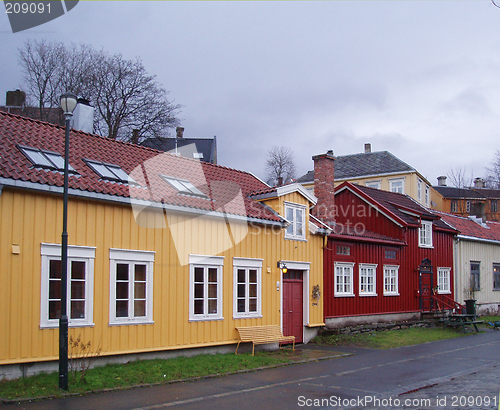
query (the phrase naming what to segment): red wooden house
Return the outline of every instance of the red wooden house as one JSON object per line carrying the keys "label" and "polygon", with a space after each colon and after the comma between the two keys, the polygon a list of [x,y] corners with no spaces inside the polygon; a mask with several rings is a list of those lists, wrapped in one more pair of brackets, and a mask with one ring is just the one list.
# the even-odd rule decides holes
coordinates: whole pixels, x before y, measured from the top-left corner
{"label": "red wooden house", "polygon": [[[325,322],[328,327],[418,318],[422,312],[454,307],[453,258],[453,238],[458,232],[439,217],[406,195],[355,185],[345,182],[333,191],[329,185],[322,185],[318,183],[319,188],[314,191],[318,198],[317,215],[332,224],[333,230],[329,237],[324,256],[324,302]],[[320,179],[333,174],[334,156],[323,155],[315,157],[315,175]]]}

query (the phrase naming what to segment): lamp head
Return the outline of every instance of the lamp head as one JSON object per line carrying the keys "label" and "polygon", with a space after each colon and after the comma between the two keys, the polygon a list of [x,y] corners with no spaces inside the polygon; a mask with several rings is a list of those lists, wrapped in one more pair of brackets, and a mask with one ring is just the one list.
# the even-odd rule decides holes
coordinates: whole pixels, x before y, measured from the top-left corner
{"label": "lamp head", "polygon": [[281,261],[278,261],[277,266],[278,268],[282,270],[283,273],[287,273],[288,269],[285,263]]}
{"label": "lamp head", "polygon": [[60,105],[65,115],[72,115],[74,110],[75,110],[78,100],[76,95],[72,93],[65,93],[61,95],[60,100]]}

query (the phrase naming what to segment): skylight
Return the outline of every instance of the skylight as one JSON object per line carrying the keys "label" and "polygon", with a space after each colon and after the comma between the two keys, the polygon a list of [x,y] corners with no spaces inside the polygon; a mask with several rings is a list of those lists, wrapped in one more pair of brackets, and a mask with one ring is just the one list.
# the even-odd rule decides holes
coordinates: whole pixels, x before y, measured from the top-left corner
{"label": "skylight", "polygon": [[128,183],[135,183],[135,181],[119,166],[96,161],[86,160],[86,163],[103,179],[119,182]]}
{"label": "skylight", "polygon": [[206,198],[207,196],[201,191],[197,188],[191,183],[189,181],[177,178],[162,175],[161,177],[167,182],[171,185],[180,193],[190,195],[198,196]]}
{"label": "skylight", "polygon": [[[64,158],[60,154],[48,151],[27,147],[23,147],[19,146],[20,151],[32,162],[34,166],[53,170],[64,171]],[[68,168],[70,172],[76,173],[75,169],[69,163]]]}

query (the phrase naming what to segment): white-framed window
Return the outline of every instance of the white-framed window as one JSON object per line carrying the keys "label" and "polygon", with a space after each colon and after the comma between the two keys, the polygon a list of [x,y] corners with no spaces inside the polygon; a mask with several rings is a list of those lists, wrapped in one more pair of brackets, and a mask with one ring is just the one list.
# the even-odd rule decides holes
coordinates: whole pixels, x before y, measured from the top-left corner
{"label": "white-framed window", "polygon": [[381,189],[381,181],[380,179],[378,180],[366,181],[365,184],[365,186],[372,188],[379,189]]}
{"label": "white-framed window", "polygon": [[405,192],[405,186],[404,182],[405,182],[404,178],[395,178],[393,179],[389,179],[390,189],[391,192],[394,192],[404,194]]}
{"label": "white-framed window", "polygon": [[376,296],[376,272],[377,264],[359,264],[359,296]]}
{"label": "white-framed window", "polygon": [[[89,247],[68,245],[67,291],[67,314],[70,327],[85,326],[93,326],[93,291],[95,247]],[[40,328],[47,328],[58,327],[61,310],[61,281],[62,275],[61,252],[61,244],[41,243],[41,307]]]}
{"label": "white-framed window", "polygon": [[419,179],[417,181],[417,198],[419,202],[422,202],[422,181],[423,180]]}
{"label": "white-framed window", "polygon": [[430,206],[430,188],[427,184],[425,187],[425,206],[428,207]]}
{"label": "white-framed window", "polygon": [[235,257],[233,260],[233,318],[251,318],[262,317],[261,305],[262,305],[261,285],[262,267],[262,259],[257,259],[239,258]]}
{"label": "white-framed window", "polygon": [[[31,161],[34,166],[47,169],[62,171],[64,171],[64,158],[58,153],[42,150],[35,148],[28,147],[18,146],[19,150]],[[71,173],[76,173],[75,169],[68,163],[68,171]]]}
{"label": "white-framed window", "polygon": [[353,271],[354,263],[336,262],[334,266],[335,270],[335,296],[354,296],[353,287]]}
{"label": "white-framed window", "polygon": [[433,247],[432,228],[432,221],[426,221],[422,220],[421,225],[419,229],[419,247],[425,247],[429,248]]}
{"label": "white-framed window", "polygon": [[399,296],[398,281],[399,266],[395,265],[384,265],[384,296]]}
{"label": "white-framed window", "polygon": [[110,249],[109,253],[110,263],[110,312],[109,325],[116,325],[141,324],[153,324],[153,269],[155,252],[151,251],[130,250],[122,249]]}
{"label": "white-framed window", "polygon": [[285,217],[290,223],[285,232],[285,239],[306,240],[306,207],[298,204],[285,203]]}
{"label": "white-framed window", "polygon": [[193,185],[190,181],[182,179],[164,175],[160,175],[163,180],[164,180],[177,190],[181,194],[200,197],[204,198],[208,198],[202,191]]}
{"label": "white-framed window", "polygon": [[84,160],[90,168],[103,179],[117,182],[128,183],[137,184],[120,166],[112,164],[108,164],[98,161],[88,160]]}
{"label": "white-framed window", "polygon": [[447,267],[438,267],[437,272],[437,277],[438,293],[441,294],[450,294],[451,292],[451,268]]}
{"label": "white-framed window", "polygon": [[223,267],[224,257],[197,255],[189,255],[190,272],[189,291],[190,292],[189,311],[189,321],[218,320],[223,319],[222,310],[222,293]]}

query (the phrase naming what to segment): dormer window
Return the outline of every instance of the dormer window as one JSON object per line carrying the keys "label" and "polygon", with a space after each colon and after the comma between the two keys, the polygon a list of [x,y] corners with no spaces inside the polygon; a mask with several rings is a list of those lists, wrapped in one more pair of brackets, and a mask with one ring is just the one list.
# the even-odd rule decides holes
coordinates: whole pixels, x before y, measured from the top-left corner
{"label": "dormer window", "polygon": [[291,224],[286,228],[285,235],[285,239],[304,240],[306,239],[305,224],[306,211],[306,207],[296,204],[285,203],[285,217]]}
{"label": "dormer window", "polygon": [[421,221],[421,226],[419,229],[419,247],[424,247],[431,248],[433,247],[432,234],[432,221]]}
{"label": "dormer window", "polygon": [[[64,158],[60,154],[53,152],[28,147],[24,147],[18,146],[19,150],[23,153],[34,166],[47,169],[52,170],[64,171]],[[77,173],[70,163],[68,166],[69,172]]]}
{"label": "dormer window", "polygon": [[103,163],[98,161],[85,160],[86,164],[103,179],[117,182],[128,183],[135,183],[135,181],[120,167],[116,165]]}
{"label": "dormer window", "polygon": [[190,182],[186,180],[168,176],[161,175],[161,177],[178,191],[179,193],[187,195],[191,195],[200,197],[207,198],[207,196]]}

